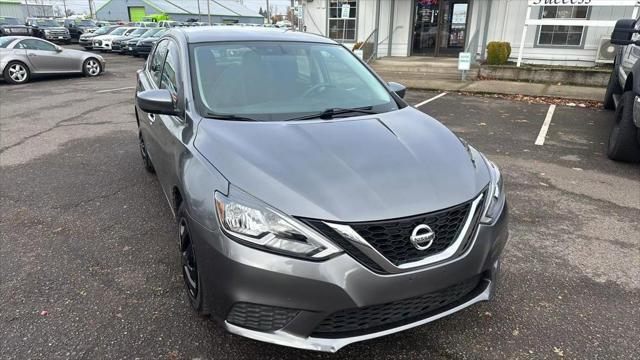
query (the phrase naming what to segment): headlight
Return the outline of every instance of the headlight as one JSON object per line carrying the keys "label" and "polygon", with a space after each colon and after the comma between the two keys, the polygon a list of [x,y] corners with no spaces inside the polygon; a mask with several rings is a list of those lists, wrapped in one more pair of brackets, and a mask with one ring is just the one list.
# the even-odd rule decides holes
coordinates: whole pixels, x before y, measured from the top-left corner
{"label": "headlight", "polygon": [[45,34],[49,34],[50,32],[50,30],[46,29],[44,31]]}
{"label": "headlight", "polygon": [[491,178],[487,201],[482,219],[482,223],[489,224],[494,222],[500,214],[505,202],[505,196],[503,186],[503,180],[499,169],[496,164],[484,157],[484,159],[489,169]]}
{"label": "headlight", "polygon": [[215,194],[215,205],[218,218],[222,229],[234,239],[254,247],[296,257],[302,257],[307,259],[320,260],[341,252],[341,250],[317,233],[291,217],[287,216],[234,187],[230,187],[229,197],[217,192]]}

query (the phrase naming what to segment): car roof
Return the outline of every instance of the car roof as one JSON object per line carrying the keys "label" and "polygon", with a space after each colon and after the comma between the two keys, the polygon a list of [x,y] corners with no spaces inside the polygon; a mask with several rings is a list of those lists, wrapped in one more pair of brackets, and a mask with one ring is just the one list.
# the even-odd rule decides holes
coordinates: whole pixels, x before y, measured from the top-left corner
{"label": "car roof", "polygon": [[226,26],[204,26],[200,27],[192,27],[174,28],[169,31],[183,33],[188,43],[212,42],[231,41],[276,41],[307,42],[337,44],[332,40],[318,35],[276,28],[248,27]]}

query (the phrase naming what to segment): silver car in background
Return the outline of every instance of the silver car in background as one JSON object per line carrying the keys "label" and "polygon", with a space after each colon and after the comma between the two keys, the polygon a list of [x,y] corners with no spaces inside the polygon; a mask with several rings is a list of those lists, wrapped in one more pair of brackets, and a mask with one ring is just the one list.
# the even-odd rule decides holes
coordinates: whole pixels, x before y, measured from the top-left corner
{"label": "silver car in background", "polygon": [[33,37],[17,36],[0,37],[0,71],[5,81],[11,84],[20,84],[28,82],[32,76],[48,74],[81,73],[88,77],[99,76],[104,70],[105,62],[102,56],[88,52],[64,48],[41,39]]}

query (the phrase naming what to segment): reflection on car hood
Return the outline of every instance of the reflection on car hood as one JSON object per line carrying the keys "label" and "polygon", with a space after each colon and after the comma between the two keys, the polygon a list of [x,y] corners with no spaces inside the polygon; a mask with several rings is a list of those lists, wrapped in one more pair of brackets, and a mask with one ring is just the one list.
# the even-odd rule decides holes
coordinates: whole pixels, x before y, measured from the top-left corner
{"label": "reflection on car hood", "polygon": [[463,144],[460,139],[439,122],[415,109],[409,107],[393,112],[332,121],[284,122],[244,122],[201,119],[194,146],[233,184],[273,206],[291,215],[338,221],[361,221],[393,218],[429,212],[445,208],[467,201],[479,193],[489,182],[488,170],[477,152]]}

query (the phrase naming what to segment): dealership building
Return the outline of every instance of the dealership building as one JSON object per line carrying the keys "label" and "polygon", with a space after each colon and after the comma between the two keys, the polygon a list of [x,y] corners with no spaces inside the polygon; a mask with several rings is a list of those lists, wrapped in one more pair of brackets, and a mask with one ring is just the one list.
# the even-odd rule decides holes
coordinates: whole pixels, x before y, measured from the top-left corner
{"label": "dealership building", "polygon": [[211,13],[211,23],[245,23],[264,24],[264,17],[243,5],[239,1],[231,0],[209,0],[208,5],[206,0],[109,0],[97,9],[96,14],[97,19],[109,21],[140,21],[146,15],[163,13],[169,16],[171,20],[180,21],[186,21],[192,19],[205,22],[208,21],[208,8]]}
{"label": "dealership building", "polygon": [[367,58],[399,56],[457,57],[460,52],[475,52],[480,60],[485,58],[486,43],[493,41],[505,41],[510,43],[512,48],[510,60],[517,61],[522,44],[522,63],[531,63],[576,66],[591,66],[612,61],[613,48],[608,41],[616,20],[633,17],[637,12],[638,1],[634,0],[301,0],[306,31],[329,37],[350,47],[357,42],[372,44]]}

